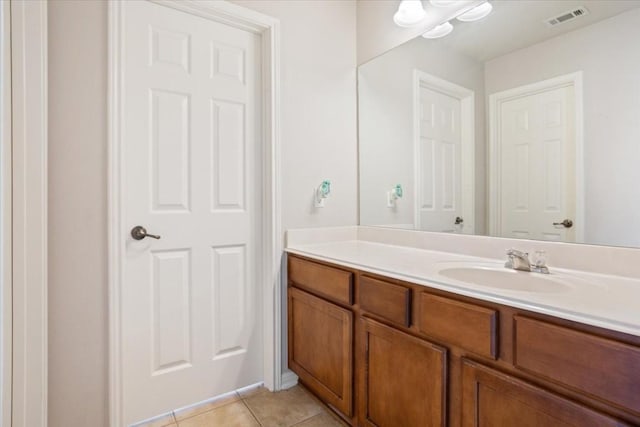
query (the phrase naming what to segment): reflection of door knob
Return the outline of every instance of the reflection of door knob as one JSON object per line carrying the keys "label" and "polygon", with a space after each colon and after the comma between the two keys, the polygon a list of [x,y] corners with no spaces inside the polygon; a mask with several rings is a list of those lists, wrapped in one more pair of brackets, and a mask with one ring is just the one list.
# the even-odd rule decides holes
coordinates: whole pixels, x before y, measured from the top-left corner
{"label": "reflection of door knob", "polygon": [[136,240],[141,240],[145,238],[146,237],[148,237],[156,239],[162,238],[158,235],[148,234],[145,228],[141,226],[135,226],[131,231],[131,236]]}
{"label": "reflection of door knob", "polygon": [[463,224],[464,221],[463,218],[462,218],[458,216],[458,217],[455,218],[455,220],[454,224],[457,225]]}
{"label": "reflection of door knob", "polygon": [[566,228],[571,228],[573,225],[573,221],[569,219],[566,219],[561,222],[554,222],[553,225],[556,226],[562,226]]}

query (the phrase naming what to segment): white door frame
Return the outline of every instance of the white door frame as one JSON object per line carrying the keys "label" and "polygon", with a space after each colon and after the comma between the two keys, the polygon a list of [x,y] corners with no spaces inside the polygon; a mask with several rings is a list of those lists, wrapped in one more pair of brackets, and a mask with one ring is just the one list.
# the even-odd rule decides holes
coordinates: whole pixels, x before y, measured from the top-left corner
{"label": "white door frame", "polygon": [[[9,425],[16,427],[47,426],[47,362],[48,358],[47,325],[47,202],[47,34],[47,3],[43,1],[12,0],[10,4],[11,38],[11,108],[12,228],[12,272],[10,285],[12,290],[3,289],[3,297],[12,292],[12,369],[11,414],[2,413],[3,426],[9,416]],[[4,384],[2,390],[6,392]]]}
{"label": "white door frame", "polygon": [[414,178],[414,223],[416,229],[420,229],[420,175],[419,170],[420,138],[420,88],[425,87],[445,94],[459,100],[461,104],[461,193],[461,214],[464,219],[464,234],[473,234],[475,230],[475,95],[474,91],[414,68],[413,75],[413,94]]}
{"label": "white door frame", "polygon": [[[159,4],[260,35],[262,40],[262,95],[263,189],[263,245],[261,249],[263,270],[261,275],[263,288],[264,380],[265,386],[271,390],[279,390],[282,385],[281,316],[281,288],[280,267],[283,243],[281,228],[280,185],[280,149],[279,82],[280,26],[278,20],[249,9],[223,1],[171,0],[150,0]],[[124,101],[122,79],[124,51],[123,28],[123,1],[111,1],[109,5],[109,126],[109,278],[109,400],[110,426],[123,426],[122,394],[121,306],[122,267],[120,260],[124,250],[124,237],[128,231],[123,228],[121,215],[123,171],[121,140],[123,122],[122,115]]]}
{"label": "white door frame", "polygon": [[583,147],[584,143],[583,120],[583,82],[582,71],[568,74],[495,93],[489,96],[489,186],[488,190],[489,196],[489,236],[499,236],[501,220],[501,151],[500,128],[501,124],[500,113],[503,103],[519,98],[555,89],[566,87],[574,87],[574,107],[575,115],[574,122],[576,174],[576,209],[574,222],[576,243],[584,242],[584,154]]}

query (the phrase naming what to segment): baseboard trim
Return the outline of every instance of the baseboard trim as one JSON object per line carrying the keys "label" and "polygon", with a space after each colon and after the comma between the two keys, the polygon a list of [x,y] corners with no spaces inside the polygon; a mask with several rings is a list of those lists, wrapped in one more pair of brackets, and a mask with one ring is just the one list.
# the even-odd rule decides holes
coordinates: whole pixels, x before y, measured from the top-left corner
{"label": "baseboard trim", "polygon": [[280,388],[281,390],[285,390],[297,385],[298,381],[298,377],[294,372],[290,370],[287,370],[282,373],[281,378]]}

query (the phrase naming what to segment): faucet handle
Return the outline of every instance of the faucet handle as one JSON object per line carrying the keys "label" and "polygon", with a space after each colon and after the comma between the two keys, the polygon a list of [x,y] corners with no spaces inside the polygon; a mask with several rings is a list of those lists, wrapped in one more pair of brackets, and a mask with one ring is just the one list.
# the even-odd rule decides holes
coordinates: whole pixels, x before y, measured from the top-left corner
{"label": "faucet handle", "polygon": [[528,253],[526,252],[520,251],[513,248],[511,248],[506,251],[506,255],[510,257],[527,258],[528,258]]}
{"label": "faucet handle", "polygon": [[533,255],[532,258],[533,264],[537,267],[544,267],[546,266],[547,256],[546,252],[543,250],[536,250]]}

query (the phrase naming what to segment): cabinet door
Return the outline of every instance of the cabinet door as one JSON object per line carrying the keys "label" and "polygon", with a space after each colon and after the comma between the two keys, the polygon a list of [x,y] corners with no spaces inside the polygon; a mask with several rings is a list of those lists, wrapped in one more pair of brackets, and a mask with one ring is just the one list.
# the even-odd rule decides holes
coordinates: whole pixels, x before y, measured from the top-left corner
{"label": "cabinet door", "polygon": [[295,288],[289,288],[288,292],[289,366],[307,386],[326,402],[334,407],[348,417],[352,417],[353,359],[353,313],[347,310]]}
{"label": "cabinet door", "polygon": [[511,376],[504,374],[468,360],[463,360],[463,380],[462,427],[483,426],[553,427],[557,426],[594,427],[617,426],[628,425],[621,421],[607,416]]}
{"label": "cabinet door", "polygon": [[360,411],[359,418],[361,425],[385,427],[424,427],[445,425],[447,352],[444,348],[386,326],[370,319],[363,318],[361,321],[362,331],[359,354],[360,378]]}

